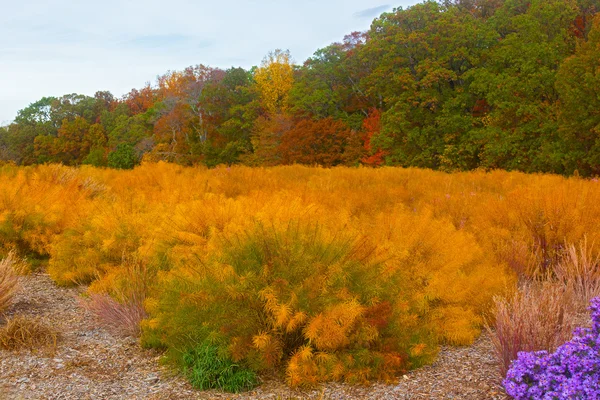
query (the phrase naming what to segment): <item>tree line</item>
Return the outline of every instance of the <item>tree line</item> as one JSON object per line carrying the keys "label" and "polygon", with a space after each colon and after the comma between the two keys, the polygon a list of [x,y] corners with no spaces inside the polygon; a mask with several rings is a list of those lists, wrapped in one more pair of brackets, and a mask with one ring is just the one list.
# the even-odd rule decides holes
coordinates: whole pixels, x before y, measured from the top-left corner
{"label": "tree line", "polygon": [[499,169],[592,176],[600,174],[600,18],[600,0],[430,0],[405,9],[397,8],[376,18],[368,31],[349,34],[341,41],[319,50],[301,65],[294,64],[288,51],[277,50],[267,55],[258,67],[222,69],[199,65],[161,75],[156,81],[119,98],[103,90],[91,97],[77,94],[43,98],[18,112],[13,124],[0,128],[0,159],[20,164],[55,163],[129,168],[143,160],[154,161],[163,160],[188,165],[246,164],[267,166],[298,163],[313,165],[379,165],[411,166],[444,170]]}

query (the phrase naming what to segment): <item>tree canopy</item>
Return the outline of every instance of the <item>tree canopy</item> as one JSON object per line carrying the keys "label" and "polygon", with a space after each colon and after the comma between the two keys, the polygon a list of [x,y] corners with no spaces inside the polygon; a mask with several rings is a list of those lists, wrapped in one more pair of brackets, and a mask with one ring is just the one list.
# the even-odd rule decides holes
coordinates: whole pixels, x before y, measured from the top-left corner
{"label": "tree canopy", "polygon": [[376,18],[367,32],[353,32],[341,41],[320,49],[301,65],[294,65],[289,51],[276,50],[266,55],[259,67],[221,69],[200,65],[160,75],[156,82],[117,98],[108,92],[98,91],[93,97],[76,94],[42,98],[20,111],[13,122],[0,130],[0,158],[23,165],[52,162],[74,165],[85,163],[102,166],[115,165],[117,155],[126,153],[128,166],[144,160],[164,160],[187,165],[204,164],[210,166],[222,164],[274,165],[296,163],[320,165],[416,166],[450,171],[482,168],[588,175],[600,175],[600,15],[600,0],[428,0],[411,7],[395,9]]}

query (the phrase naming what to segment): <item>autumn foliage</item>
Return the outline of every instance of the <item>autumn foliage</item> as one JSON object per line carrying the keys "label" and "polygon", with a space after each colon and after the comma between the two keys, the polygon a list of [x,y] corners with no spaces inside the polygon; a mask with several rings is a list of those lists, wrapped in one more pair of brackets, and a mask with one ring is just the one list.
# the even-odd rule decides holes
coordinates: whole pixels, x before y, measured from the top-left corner
{"label": "autumn foliage", "polygon": [[384,163],[384,151],[379,148],[374,148],[372,141],[381,131],[381,112],[374,108],[370,112],[367,118],[363,119],[363,127],[364,133],[363,138],[364,144],[364,148],[367,154],[360,160],[366,165],[378,166]]}
{"label": "autumn foliage", "polygon": [[[84,303],[100,324],[119,333],[139,337],[143,346],[160,348],[197,388],[250,389],[262,374],[277,374],[292,386],[312,386],[330,380],[357,383],[392,381],[409,369],[433,362],[440,345],[470,345],[486,324],[495,326],[493,343],[505,371],[519,350],[553,350],[576,323],[577,304],[586,304],[600,292],[600,182],[600,112],[600,0],[427,1],[380,15],[367,32],[356,32],[318,51],[301,65],[294,65],[289,51],[273,50],[258,67],[221,69],[198,65],[160,75],[157,80],[116,99],[110,92],[42,98],[20,111],[12,124],[0,128],[0,312],[8,306],[17,286],[14,259],[21,273],[43,268],[59,286],[87,285]],[[20,336],[28,347],[27,331],[55,342],[56,336],[36,321],[11,320],[0,342]]]}
{"label": "autumn foliage", "polygon": [[351,148],[351,140],[354,133],[345,123],[331,118],[319,119],[321,120],[303,119],[295,121],[294,125],[283,133],[278,151],[281,155],[281,164],[297,164],[320,165],[327,167],[349,164],[354,160],[348,158]]}
{"label": "autumn foliage", "polygon": [[169,161],[183,165],[227,165],[270,166],[296,164],[331,166],[394,166],[428,168],[445,171],[488,170],[500,169],[592,177],[600,174],[599,103],[596,93],[599,85],[600,0],[429,0],[383,13],[373,20],[369,31],[349,33],[342,40],[319,49],[304,62],[295,64],[289,51],[277,49],[270,52],[255,67],[221,69],[199,64],[177,71],[168,71],[153,81],[118,98],[103,90],[92,96],[69,94],[58,97],[45,97],[20,110],[12,123],[0,128],[0,160],[23,165],[54,163],[132,168],[141,162]]}

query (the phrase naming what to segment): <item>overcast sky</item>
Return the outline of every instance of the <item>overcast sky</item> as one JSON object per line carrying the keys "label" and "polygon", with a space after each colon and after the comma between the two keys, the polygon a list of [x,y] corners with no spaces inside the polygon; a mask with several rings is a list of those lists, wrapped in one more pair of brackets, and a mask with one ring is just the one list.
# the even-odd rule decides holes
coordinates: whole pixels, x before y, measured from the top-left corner
{"label": "overcast sky", "polygon": [[367,30],[373,18],[395,7],[413,5],[417,0],[347,0],[250,0],[246,1],[164,0],[106,0],[102,1],[70,0],[0,0],[0,125],[14,119],[18,110],[45,96],[59,96],[70,93],[93,95],[97,90],[110,90],[117,98],[134,88],[139,88],[169,70],[180,70],[190,65],[201,64],[224,68],[239,66],[247,68],[258,64],[268,52],[277,48],[290,50],[295,61],[300,64],[316,50],[341,39],[349,32]]}

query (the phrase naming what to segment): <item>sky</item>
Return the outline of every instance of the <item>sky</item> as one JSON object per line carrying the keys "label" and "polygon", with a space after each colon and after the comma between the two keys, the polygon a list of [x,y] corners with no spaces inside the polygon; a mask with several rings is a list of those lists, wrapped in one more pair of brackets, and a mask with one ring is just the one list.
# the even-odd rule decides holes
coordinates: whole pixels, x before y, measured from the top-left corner
{"label": "sky", "polygon": [[318,49],[341,40],[348,33],[367,30],[375,17],[396,7],[412,5],[417,1],[403,0],[388,4],[385,0],[250,0],[244,1],[166,0],[24,0],[18,1],[0,0],[0,126],[12,121],[19,110],[45,96],[58,96],[71,93],[92,95],[99,90],[108,90],[118,97],[149,82],[154,83],[157,76],[171,70],[181,70],[187,66],[199,64],[223,68],[257,66],[268,52],[277,49],[289,49],[295,62],[301,63]]}

